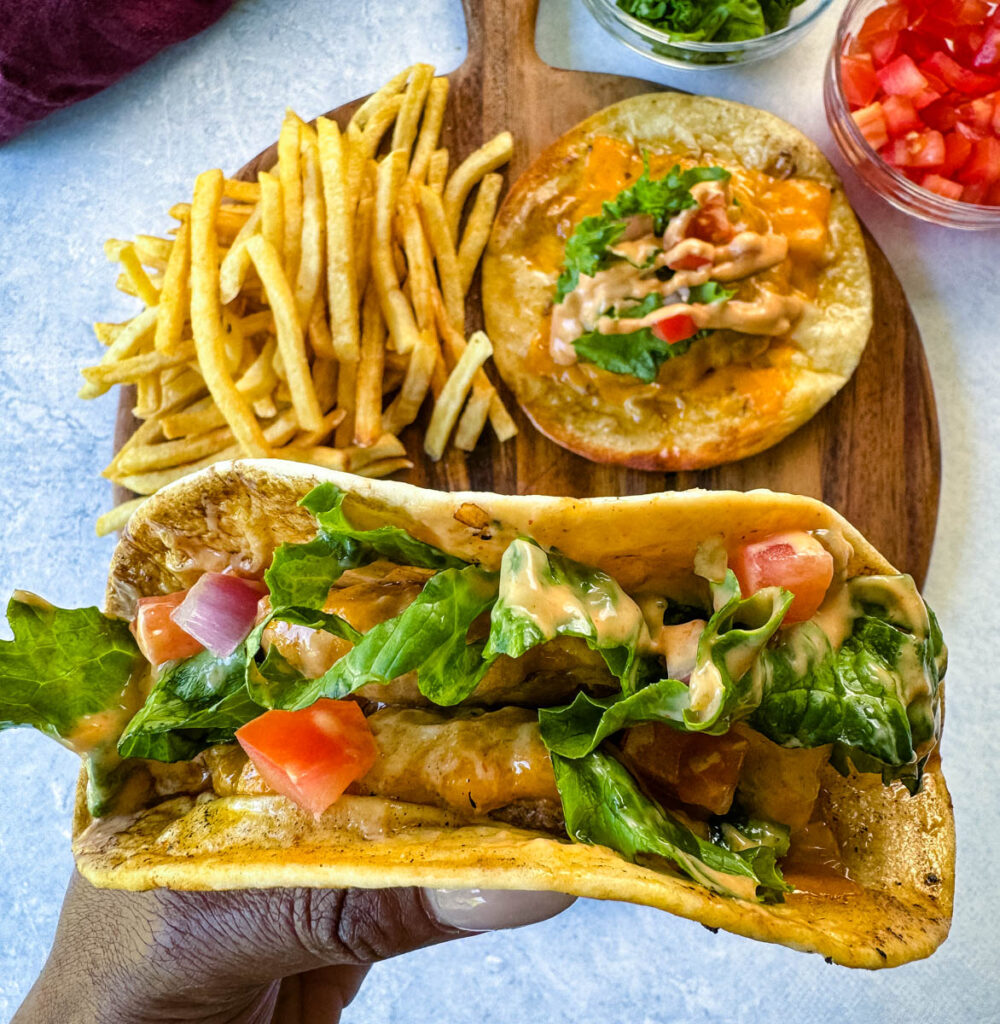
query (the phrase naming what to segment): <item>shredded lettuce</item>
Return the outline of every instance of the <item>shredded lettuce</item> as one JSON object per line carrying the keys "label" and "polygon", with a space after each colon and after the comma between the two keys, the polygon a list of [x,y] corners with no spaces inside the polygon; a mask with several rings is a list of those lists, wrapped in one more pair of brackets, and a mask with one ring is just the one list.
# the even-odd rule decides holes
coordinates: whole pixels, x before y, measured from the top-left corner
{"label": "shredded lettuce", "polygon": [[791,10],[804,0],[617,0],[617,4],[622,10],[658,30],[667,33],[676,41],[716,42],[739,41],[758,38],[787,26]]}
{"label": "shredded lettuce", "polygon": [[552,761],[569,836],[579,842],[610,847],[632,862],[646,861],[650,858],[664,858],[678,867],[684,874],[718,892],[741,899],[778,901],[791,887],[784,883],[776,862],[778,851],[771,845],[754,845],[739,851],[698,837],[690,828],[643,793],[625,767],[613,757],[597,749],[582,759],[568,759],[552,753]]}

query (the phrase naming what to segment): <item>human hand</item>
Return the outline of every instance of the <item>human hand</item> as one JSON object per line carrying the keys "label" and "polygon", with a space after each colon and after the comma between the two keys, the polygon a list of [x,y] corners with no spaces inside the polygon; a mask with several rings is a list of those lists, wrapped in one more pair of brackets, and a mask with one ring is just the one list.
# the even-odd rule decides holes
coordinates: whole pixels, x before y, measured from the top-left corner
{"label": "human hand", "polygon": [[561,893],[398,888],[378,890],[274,889],[209,892],[155,891],[135,893],[95,888],[75,872],[66,895],[51,956],[12,1024],[149,1024],[166,1021],[186,1021],[206,1024],[334,1024],[359,988],[371,963],[435,943],[481,931],[525,925],[554,916],[574,901]]}

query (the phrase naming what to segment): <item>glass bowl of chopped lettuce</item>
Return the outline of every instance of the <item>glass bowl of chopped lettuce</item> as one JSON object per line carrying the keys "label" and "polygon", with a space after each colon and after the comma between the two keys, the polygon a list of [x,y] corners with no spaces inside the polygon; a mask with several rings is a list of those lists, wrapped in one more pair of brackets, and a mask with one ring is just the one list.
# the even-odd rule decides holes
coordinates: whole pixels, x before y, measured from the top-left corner
{"label": "glass bowl of chopped lettuce", "polygon": [[748,63],[774,55],[805,35],[833,0],[584,0],[585,5],[604,28],[632,49],[664,65],[686,70]]}

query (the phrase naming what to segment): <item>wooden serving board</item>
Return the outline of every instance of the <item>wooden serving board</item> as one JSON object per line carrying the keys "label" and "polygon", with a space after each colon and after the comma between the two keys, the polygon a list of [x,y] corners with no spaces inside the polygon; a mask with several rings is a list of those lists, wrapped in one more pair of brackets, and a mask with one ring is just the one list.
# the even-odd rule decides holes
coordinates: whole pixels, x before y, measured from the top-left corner
{"label": "wooden serving board", "polygon": [[[521,430],[515,440],[499,445],[488,426],[476,450],[468,456],[453,449],[436,465],[422,451],[423,420],[402,435],[415,467],[401,478],[418,485],[448,490],[466,489],[579,496],[634,494],[695,487],[746,489],[763,487],[819,497],[845,515],[898,567],[924,581],[937,519],[940,472],[940,447],[933,391],[918,330],[897,277],[869,233],[865,231],[875,291],[875,321],[872,335],[853,379],[818,415],[778,445],[754,457],[708,470],[666,474],[595,464],[554,444],[532,428],[505,387],[501,391]],[[511,183],[551,141],[591,113],[620,99],[663,88],[655,83],[620,76],[553,69],[540,60],[533,46],[538,0],[463,0],[468,32],[468,58],[453,74],[442,138],[456,161],[505,128],[515,135],[514,157],[505,174]],[[238,176],[253,178],[276,161],[275,146],[245,165]],[[472,328],[483,325],[478,274],[469,295],[467,315]],[[132,433],[131,400],[125,394],[116,435],[116,448]],[[364,98],[327,113],[343,125]]]}

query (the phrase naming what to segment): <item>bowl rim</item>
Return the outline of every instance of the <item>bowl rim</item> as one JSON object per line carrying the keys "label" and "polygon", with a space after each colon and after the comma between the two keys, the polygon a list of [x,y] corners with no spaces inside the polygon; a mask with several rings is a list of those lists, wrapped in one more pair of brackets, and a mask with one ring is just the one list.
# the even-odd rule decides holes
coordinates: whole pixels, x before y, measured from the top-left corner
{"label": "bowl rim", "polygon": [[[849,108],[843,86],[841,60],[847,38],[858,26],[851,21],[863,10],[867,14],[881,6],[886,6],[890,0],[849,0],[838,24],[828,61],[828,75],[831,79],[836,110],[828,113],[836,113],[842,130],[863,157],[886,174],[889,180],[908,201],[924,206],[931,202],[938,216],[958,215],[964,220],[970,214],[981,213],[986,219],[1000,221],[1000,206],[974,203],[949,198],[925,188],[909,179],[890,164],[873,148],[858,127]],[[872,186],[881,195],[885,196],[884,189]],[[844,147],[838,137],[838,144],[843,151]]]}
{"label": "bowl rim", "polygon": [[603,7],[626,27],[649,40],[696,53],[715,54],[730,53],[734,48],[747,49],[764,48],[804,30],[832,4],[834,0],[817,0],[816,7],[801,20],[787,25],[783,28],[752,39],[717,42],[704,42],[689,40],[676,40],[670,33],[657,29],[620,8],[615,0],[591,0]]}

